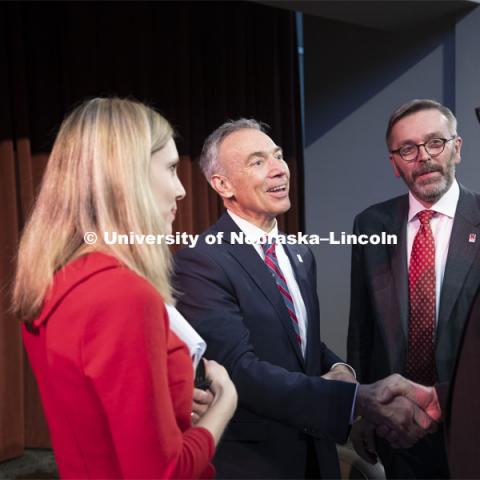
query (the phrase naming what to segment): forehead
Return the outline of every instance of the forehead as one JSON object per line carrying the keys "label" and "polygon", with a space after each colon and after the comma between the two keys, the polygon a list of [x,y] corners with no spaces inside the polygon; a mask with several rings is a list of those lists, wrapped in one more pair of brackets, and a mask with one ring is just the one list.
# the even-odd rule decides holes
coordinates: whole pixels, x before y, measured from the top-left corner
{"label": "forehead", "polygon": [[449,131],[448,119],[439,111],[435,109],[430,109],[428,110],[424,110],[408,115],[397,122],[392,129],[391,134],[391,143],[406,140],[413,140],[418,139],[422,140],[427,136],[434,133],[442,134],[448,137]]}
{"label": "forehead", "polygon": [[229,162],[237,160],[246,160],[253,152],[270,152],[277,147],[276,145],[270,137],[261,131],[253,129],[243,129],[232,133],[225,138],[220,145],[219,150],[219,157],[224,162]]}

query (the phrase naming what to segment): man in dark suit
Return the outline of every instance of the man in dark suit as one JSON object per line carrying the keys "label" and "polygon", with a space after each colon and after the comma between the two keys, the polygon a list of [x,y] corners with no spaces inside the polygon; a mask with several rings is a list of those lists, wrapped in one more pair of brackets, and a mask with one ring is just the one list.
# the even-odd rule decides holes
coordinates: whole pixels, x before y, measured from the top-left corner
{"label": "man in dark suit", "polygon": [[404,441],[410,442],[426,433],[414,423],[423,415],[423,427],[428,428],[432,420],[405,398],[397,398],[388,406],[376,402],[377,395],[392,379],[376,385],[357,387],[352,370],[321,342],[314,256],[306,245],[283,245],[275,217],[289,209],[289,171],[280,149],[256,121],[242,119],[222,125],[206,139],[201,158],[201,166],[209,182],[222,198],[227,211],[220,220],[202,235],[195,248],[187,248],[176,254],[174,284],[179,293],[177,307],[207,342],[207,358],[215,359],[227,368],[239,392],[239,407],[216,453],[215,460],[218,478],[338,478],[339,470],[335,442],[345,442],[355,412],[366,415],[378,423],[387,422]]}
{"label": "man in dark suit", "polygon": [[[459,185],[455,179],[455,167],[460,161],[462,140],[457,134],[455,117],[449,109],[432,100],[415,100],[403,105],[392,114],[387,129],[387,143],[395,176],[402,177],[410,193],[370,207],[356,217],[354,224],[354,234],[370,234],[384,232],[397,235],[398,243],[394,245],[354,245],[352,252],[351,301],[348,341],[348,361],[354,366],[361,382],[372,382],[396,372],[416,382],[430,386],[438,382],[448,382],[451,377],[465,320],[480,280],[480,275],[468,275],[480,246],[480,196]],[[449,478],[442,428],[435,433],[429,435],[409,450],[394,450],[381,441],[376,443],[389,478]]]}
{"label": "man in dark suit", "polygon": [[[480,289],[476,295],[474,302],[466,323],[460,346],[455,370],[450,386],[450,391],[445,413],[447,448],[451,477],[457,479],[467,479],[480,478],[480,458],[479,454],[480,436],[480,413],[479,409],[480,383],[479,364],[480,366]],[[478,264],[474,275],[480,276]]]}

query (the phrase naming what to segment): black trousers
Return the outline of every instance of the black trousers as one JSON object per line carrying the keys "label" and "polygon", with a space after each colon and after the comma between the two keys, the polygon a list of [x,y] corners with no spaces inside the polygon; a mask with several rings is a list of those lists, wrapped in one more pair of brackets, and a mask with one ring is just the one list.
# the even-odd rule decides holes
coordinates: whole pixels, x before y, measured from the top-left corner
{"label": "black trousers", "polygon": [[307,453],[306,464],[305,479],[321,479],[320,472],[315,447],[314,441],[309,437],[307,440]]}

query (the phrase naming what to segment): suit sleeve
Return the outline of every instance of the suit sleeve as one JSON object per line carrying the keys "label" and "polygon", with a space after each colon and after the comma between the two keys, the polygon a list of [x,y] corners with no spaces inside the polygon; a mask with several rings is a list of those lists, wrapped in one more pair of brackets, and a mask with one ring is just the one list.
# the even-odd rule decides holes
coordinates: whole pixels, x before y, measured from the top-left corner
{"label": "suit sleeve", "polygon": [[[372,321],[373,317],[369,294],[365,278],[364,257],[363,246],[355,243],[352,247],[351,270],[351,286],[349,323],[347,345],[347,361],[356,370],[358,382],[363,383],[368,381],[372,344],[374,336]],[[357,235],[362,233],[359,227],[359,220],[357,216],[354,222],[353,233]]]}
{"label": "suit sleeve", "polygon": [[[123,478],[198,478],[203,475],[214,452],[213,438],[207,430],[200,428],[188,428],[182,432],[178,425],[169,385],[167,369],[178,370],[178,383],[181,384],[186,369],[169,362],[167,345],[169,333],[168,318],[162,299],[147,282],[128,271],[116,270],[102,274],[95,288],[95,297],[99,299],[92,312],[91,319],[85,329],[82,348],[82,360],[84,371],[98,397],[105,416],[99,420],[108,422]],[[191,397],[193,393],[185,388],[185,398],[179,402],[191,409]]]}
{"label": "suit sleeve", "polygon": [[319,377],[310,377],[300,372],[288,371],[281,367],[259,359],[250,341],[249,331],[244,322],[241,307],[237,300],[234,283],[222,266],[222,259],[215,255],[214,248],[208,252],[191,249],[185,249],[176,254],[174,283],[177,291],[182,293],[178,297],[177,307],[193,326],[207,341],[208,346],[206,357],[215,359],[226,367],[238,389],[240,406],[247,409],[260,416],[288,424],[316,436],[326,436],[338,442],[344,442],[348,434],[350,414],[356,385],[342,382],[324,380]]}

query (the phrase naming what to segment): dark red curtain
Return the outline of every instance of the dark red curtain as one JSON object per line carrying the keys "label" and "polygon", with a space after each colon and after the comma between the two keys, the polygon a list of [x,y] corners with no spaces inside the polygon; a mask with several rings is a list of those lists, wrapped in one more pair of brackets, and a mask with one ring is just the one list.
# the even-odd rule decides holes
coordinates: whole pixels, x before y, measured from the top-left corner
{"label": "dark red curtain", "polygon": [[247,2],[197,2],[2,2],[0,6],[0,280],[2,287],[0,293],[0,460],[21,454],[25,446],[44,446],[48,444],[48,432],[42,416],[34,381],[24,359],[17,320],[7,313],[10,305],[8,291],[13,273],[13,262],[21,229],[35,196],[56,131],[65,114],[76,104],[86,98],[104,95],[130,96],[154,105],[171,121],[179,132],[178,145],[182,158],[180,174],[188,195],[181,204],[174,230],[198,233],[215,221],[222,210],[221,203],[200,174],[196,161],[206,135],[228,118],[253,117],[271,125],[271,137],[283,147],[292,172],[292,210],[280,220],[281,227],[288,232],[298,232],[302,223],[302,185],[300,117],[294,15],[289,12]]}

